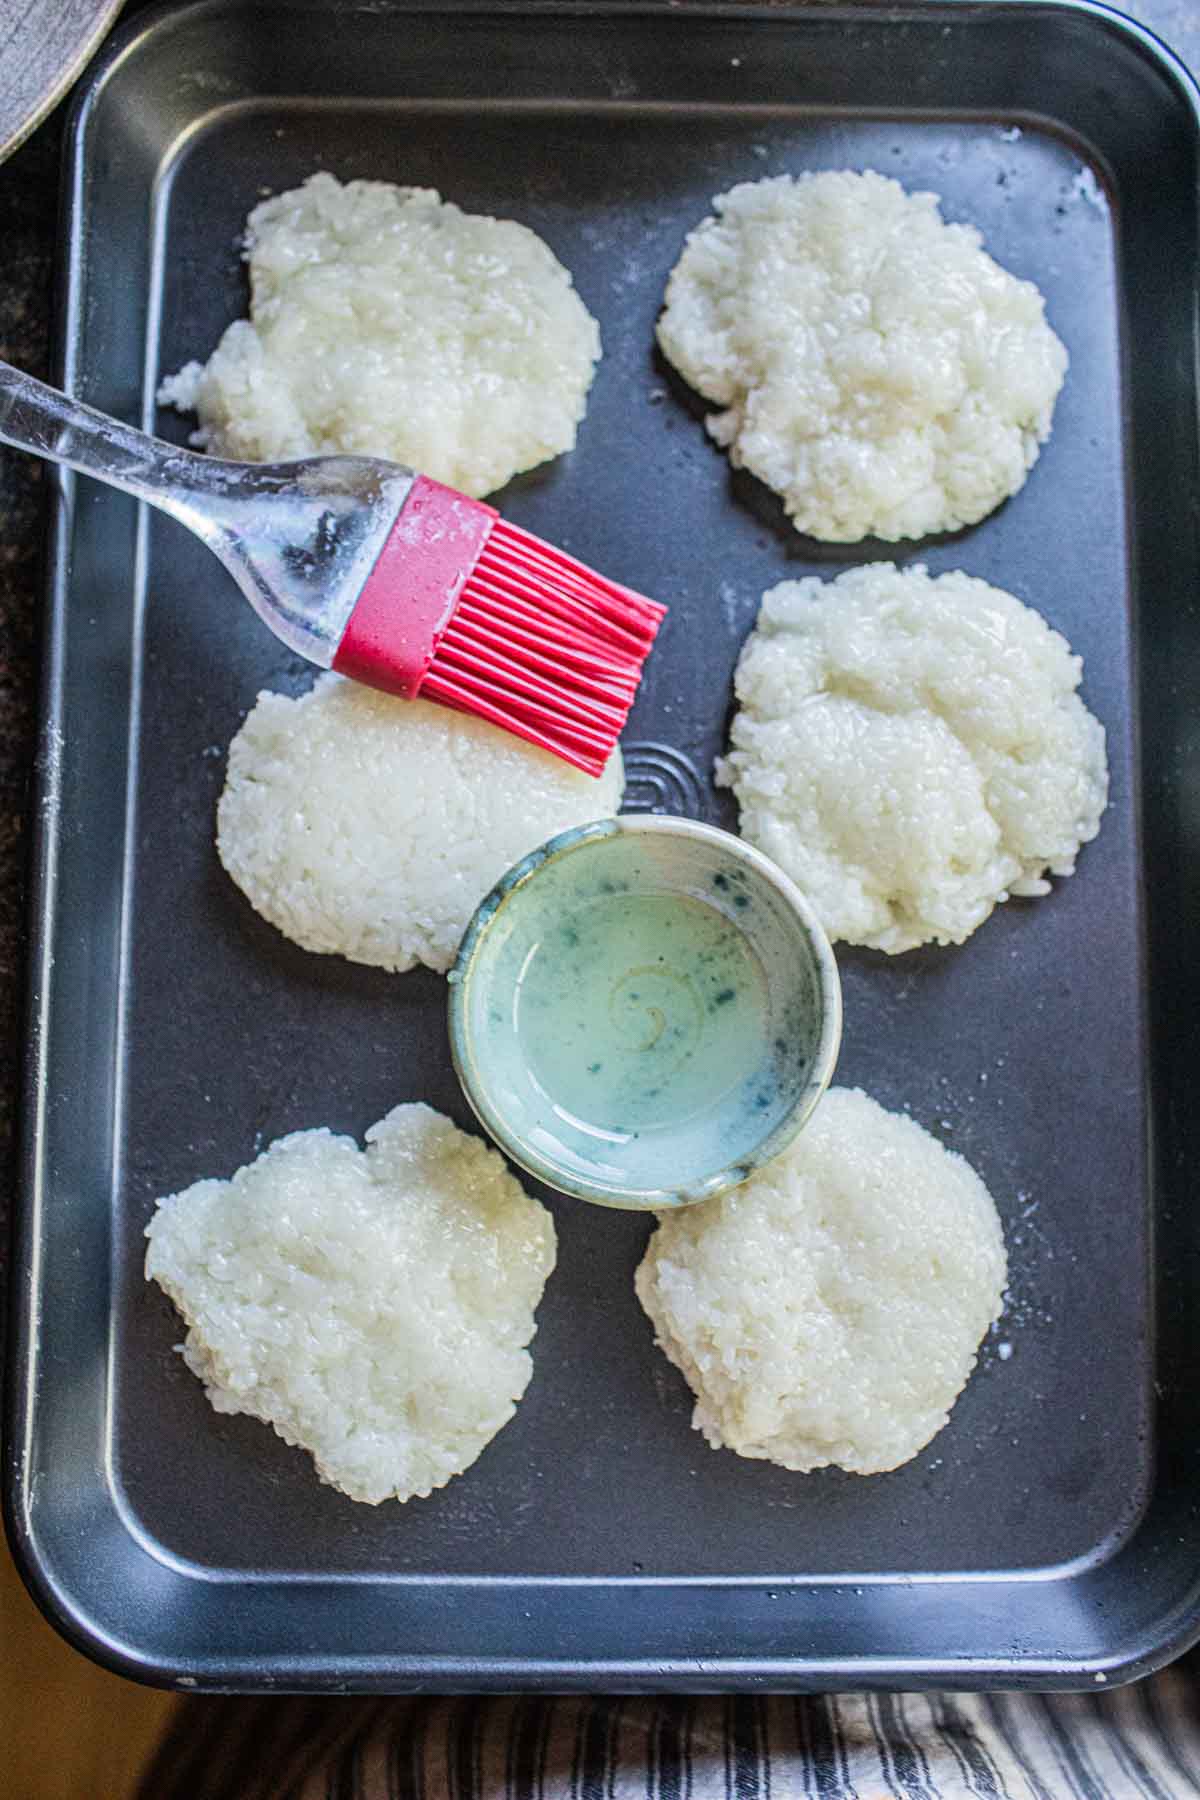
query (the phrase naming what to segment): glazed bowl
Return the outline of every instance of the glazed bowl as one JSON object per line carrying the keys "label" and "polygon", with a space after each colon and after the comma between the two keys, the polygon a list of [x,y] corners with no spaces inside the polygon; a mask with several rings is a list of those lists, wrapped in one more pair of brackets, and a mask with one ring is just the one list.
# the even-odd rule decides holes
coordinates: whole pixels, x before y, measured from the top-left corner
{"label": "glazed bowl", "polygon": [[571,1196],[615,1207],[660,1211],[696,1202],[738,1184],[785,1148],[809,1118],[831,1077],[840,1045],[841,997],[836,963],[823,929],[805,898],[771,861],[735,836],[688,819],[640,815],[600,821],[562,834],[527,856],[504,876],[473,915],[450,975],[449,1023],[453,1057],[464,1090],[482,1125],[512,1160],[547,1185]]}

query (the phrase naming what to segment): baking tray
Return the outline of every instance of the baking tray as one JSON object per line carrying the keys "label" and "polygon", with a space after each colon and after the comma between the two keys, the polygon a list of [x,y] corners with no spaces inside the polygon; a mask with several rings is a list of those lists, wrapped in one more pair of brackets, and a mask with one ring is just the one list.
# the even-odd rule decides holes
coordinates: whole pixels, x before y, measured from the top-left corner
{"label": "baking tray", "polygon": [[365,1509],[318,1485],[307,1459],[248,1418],[217,1418],[173,1349],[181,1330],[168,1302],[141,1280],[142,1232],[156,1195],[235,1168],[280,1133],[320,1123],[357,1134],[401,1098],[423,1098],[471,1128],[444,1039],[442,979],[423,971],[398,978],[294,949],[254,915],[217,865],[211,838],[225,746],[261,686],[300,689],[309,673],[265,632],[200,546],[120,496],[68,478],[57,488],[38,797],[29,1072],[16,1259],[6,1484],[10,1532],[32,1587],[62,1631],[125,1674],[202,1689],[717,1689],[838,1686],[1080,1687],[1141,1674],[1194,1640],[1200,1619],[1196,1074],[1200,1064],[1200,564],[1196,368],[1198,108],[1186,75],[1145,33],[1087,4],[784,9],[332,6],[211,0],[134,23],[90,80],[72,130],[63,249],[62,379],[107,411],[151,423],[157,377],[207,349],[246,304],[237,235],[252,204],[316,169],[435,185],[466,207],[519,217],[547,237],[601,323],[606,352],[575,452],[504,491],[510,516],[672,605],[630,728],[633,801],[733,822],[708,775],[724,734],[732,664],[768,583],[894,552],[810,543],[705,440],[698,403],[655,357],[652,331],[667,272],[714,191],[771,172],[868,164],[943,196],[948,217],[975,220],[1001,262],[1038,282],[1073,361],[1050,440],[1024,492],[975,529],[898,553],[990,578],[1038,605],[1085,658],[1085,696],[1109,729],[1113,798],[1100,836],[1050,899],[1005,905],[965,947],[889,958],[842,949],[847,1024],[840,1077],[911,1113],[971,1159],[999,1201],[1011,1254],[1011,1302],[946,1430],[909,1466],[882,1478],[795,1474],[710,1450],[690,1428],[688,1390],[653,1347],[631,1285],[650,1221],[553,1199],[561,1257],[540,1311],[533,1380],[515,1418],[466,1475],[427,1501]]}

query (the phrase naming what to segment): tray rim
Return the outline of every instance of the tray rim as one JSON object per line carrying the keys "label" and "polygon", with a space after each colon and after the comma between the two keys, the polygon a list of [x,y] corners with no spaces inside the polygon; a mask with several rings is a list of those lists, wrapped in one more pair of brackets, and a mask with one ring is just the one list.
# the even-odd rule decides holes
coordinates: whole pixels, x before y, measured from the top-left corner
{"label": "tray rim", "polygon": [[[56,892],[61,789],[63,615],[69,583],[70,516],[76,477],[51,469],[48,482],[47,619],[42,645],[38,743],[31,786],[24,1078],[20,1111],[5,1368],[3,1517],[16,1565],[35,1602],[62,1636],[95,1661],[141,1683],[204,1692],[296,1692],[715,1691],[803,1684],[811,1689],[998,1688],[1094,1690],[1093,1681],[1116,1686],[1154,1671],[1200,1640],[1200,1568],[1147,1652],[1091,1659],[1003,1655],[945,1660],[916,1656],[713,1658],[592,1659],[425,1657],[363,1657],[362,1679],[346,1680],[347,1658],[333,1666],[327,1653],[288,1657],[290,1676],[281,1682],[261,1657],[230,1657],[198,1678],[119,1641],[47,1570],[38,1553],[28,1449],[37,1402],[32,1380],[39,1304],[37,1236],[45,1126],[44,1021],[54,980],[51,925]],[[1138,48],[1186,103],[1200,146],[1200,85],[1179,56],[1149,29],[1099,0],[976,0],[967,8],[951,0],[836,0],[777,5],[754,0],[531,0],[374,0],[370,12],[394,15],[672,20],[684,29],[690,19],[803,24],[808,20],[899,25],[940,15],[951,25],[1022,6],[1045,16],[1085,18]],[[253,0],[164,0],[119,27],[81,85],[70,108],[59,210],[53,374],[69,392],[76,388],[81,362],[82,236],[88,129],[104,86],[145,41],[175,21],[253,8]],[[650,1591],[683,1586],[708,1591],[761,1584],[760,1576],[467,1576],[439,1576],[438,1584],[471,1589],[594,1587]],[[371,1584],[378,1576],[305,1573],[253,1578],[236,1571],[209,1571],[140,1546],[154,1561],[206,1586],[344,1587]],[[1069,1579],[1079,1560],[1043,1569],[852,1576],[861,1586],[983,1585]],[[358,10],[344,0],[291,0],[298,14],[319,15]],[[848,1577],[804,1576],[804,1588],[844,1589]],[[1145,1526],[1139,1522],[1114,1554],[1127,1555]],[[205,122],[224,109],[219,102],[202,115]],[[112,1508],[128,1532],[120,1503]]]}

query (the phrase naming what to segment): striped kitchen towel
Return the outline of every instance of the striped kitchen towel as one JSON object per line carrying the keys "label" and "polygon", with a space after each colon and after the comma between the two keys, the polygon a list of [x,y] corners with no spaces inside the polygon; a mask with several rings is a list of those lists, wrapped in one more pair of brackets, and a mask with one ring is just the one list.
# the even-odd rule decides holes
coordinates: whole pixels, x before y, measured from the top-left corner
{"label": "striped kitchen towel", "polygon": [[1131,1687],[1080,1695],[861,1694],[688,1698],[548,1697],[184,1699],[139,1791],[140,1800],[631,1800],[1040,1800],[1189,1800],[1200,1795],[1200,1669],[1190,1660]]}

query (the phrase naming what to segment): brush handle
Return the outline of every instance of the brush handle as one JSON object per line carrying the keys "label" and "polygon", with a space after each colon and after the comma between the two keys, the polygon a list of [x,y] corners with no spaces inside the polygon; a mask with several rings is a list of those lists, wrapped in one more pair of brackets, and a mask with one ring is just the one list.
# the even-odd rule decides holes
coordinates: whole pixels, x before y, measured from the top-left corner
{"label": "brush handle", "polygon": [[363,586],[413,485],[413,472],[369,457],[331,457],[281,464],[238,463],[204,455],[150,436],[101,412],[0,361],[0,441],[111,485],[167,513],[202,539],[224,565],[264,621],[292,649],[322,667],[329,667]]}
{"label": "brush handle", "polygon": [[[299,476],[301,464],[264,464],[233,462],[193,451],[150,435],[81,402],[6,363],[0,362],[0,442],[55,462],[121,490],[170,514],[201,536],[219,553],[223,538],[244,533],[254,510],[282,496],[306,502],[304,510],[315,513],[329,504],[328,492],[302,495]],[[358,485],[351,480],[345,492],[359,499]],[[280,520],[274,519],[271,528],[277,540],[280,535]]]}
{"label": "brush handle", "polygon": [[10,365],[0,362],[0,441],[98,479],[165,510],[194,527],[198,500],[219,499],[229,488],[228,466],[150,436],[78,401]]}

